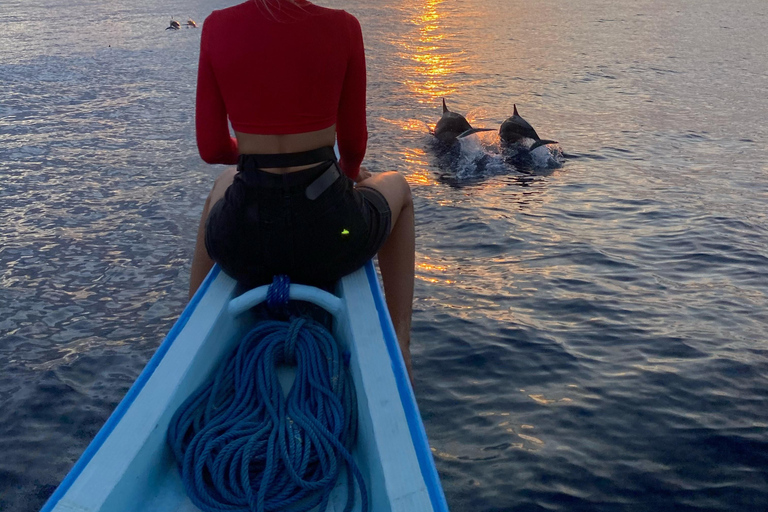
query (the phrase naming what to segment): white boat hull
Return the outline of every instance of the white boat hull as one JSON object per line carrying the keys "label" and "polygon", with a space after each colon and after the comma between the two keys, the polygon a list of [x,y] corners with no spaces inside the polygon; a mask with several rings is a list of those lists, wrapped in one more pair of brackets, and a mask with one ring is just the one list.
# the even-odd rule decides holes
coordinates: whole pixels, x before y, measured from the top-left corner
{"label": "white boat hull", "polygon": [[[214,374],[217,366],[249,329],[254,320],[249,312],[237,316],[228,306],[237,292],[236,282],[215,267],[181,316],[133,386],[42,510],[61,512],[199,511],[187,497],[175,462],[166,442],[166,431],[173,415],[191,393]],[[336,288],[345,321],[334,321],[334,336],[351,354],[351,367],[357,392],[359,420],[358,440],[353,455],[365,478],[372,512],[448,511],[420,417],[373,266],[369,262],[366,267],[342,279]],[[342,512],[346,499],[346,478],[340,478],[327,510]],[[354,511],[361,510],[359,494]]]}

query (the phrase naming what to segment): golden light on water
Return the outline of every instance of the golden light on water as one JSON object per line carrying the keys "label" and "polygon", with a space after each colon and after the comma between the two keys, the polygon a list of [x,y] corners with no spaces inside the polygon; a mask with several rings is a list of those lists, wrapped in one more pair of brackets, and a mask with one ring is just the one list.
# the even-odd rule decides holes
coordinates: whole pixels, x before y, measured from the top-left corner
{"label": "golden light on water", "polygon": [[[411,171],[405,177],[411,187],[418,186],[435,186],[437,183],[429,168],[429,158],[426,152],[423,148],[413,147],[407,147],[402,150],[401,155],[403,161]],[[419,122],[421,127],[420,131],[424,131],[424,122]]]}
{"label": "golden light on water", "polygon": [[420,165],[427,165],[428,163],[426,152],[420,148],[409,148],[409,150],[405,153],[404,158],[405,162],[409,164]]}
{"label": "golden light on water", "polygon": [[417,266],[420,270],[435,271],[445,272],[447,269],[447,267],[443,265],[435,265],[427,263],[419,263]]}
{"label": "golden light on water", "polygon": [[448,266],[431,262],[428,256],[421,254],[417,254],[417,261],[415,267],[415,276],[417,280],[428,282],[434,284],[440,284],[453,285],[456,281],[448,278],[455,276],[455,270],[450,269]]}
{"label": "golden light on water", "polygon": [[398,127],[404,131],[408,131],[423,132],[425,128],[426,123],[420,120],[416,119],[386,119],[382,118],[382,121],[388,124],[393,125]]}
{"label": "golden light on water", "polygon": [[432,186],[436,184],[436,182],[427,169],[422,168],[417,170],[406,176],[406,179],[411,187],[416,186]]}
{"label": "golden light on water", "polygon": [[458,83],[449,79],[450,77],[467,69],[465,51],[451,48],[449,42],[451,33],[445,29],[442,18],[443,14],[440,8],[445,0],[426,0],[417,6],[408,6],[414,10],[405,21],[417,27],[417,37],[411,37],[399,42],[404,51],[401,56],[410,63],[405,74],[405,85],[415,94],[420,102],[431,102],[435,99],[451,95],[458,89]]}

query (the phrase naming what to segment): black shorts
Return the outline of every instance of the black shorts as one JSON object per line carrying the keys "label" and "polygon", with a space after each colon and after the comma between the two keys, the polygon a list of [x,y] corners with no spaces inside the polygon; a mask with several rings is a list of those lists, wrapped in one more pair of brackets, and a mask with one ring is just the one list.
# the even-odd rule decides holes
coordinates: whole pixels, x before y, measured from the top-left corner
{"label": "black shorts", "polygon": [[292,282],[320,286],[326,286],[361,267],[376,254],[391,230],[391,212],[385,197],[375,189],[363,185],[355,187],[352,181],[339,170],[335,161],[325,162],[309,169],[285,174],[275,174],[243,165],[243,155],[233,183],[227,190],[225,196],[213,206],[206,223],[205,245],[209,255],[228,274],[248,288],[270,283],[274,275],[287,274]]}

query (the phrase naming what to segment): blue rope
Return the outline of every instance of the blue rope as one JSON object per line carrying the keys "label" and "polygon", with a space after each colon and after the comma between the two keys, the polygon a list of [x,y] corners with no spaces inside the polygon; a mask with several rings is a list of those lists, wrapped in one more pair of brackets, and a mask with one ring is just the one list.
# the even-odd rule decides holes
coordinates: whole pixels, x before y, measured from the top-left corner
{"label": "blue rope", "polygon": [[289,302],[290,284],[288,276],[284,275],[277,275],[273,277],[273,283],[269,286],[266,300],[269,312],[276,318],[283,319],[287,317],[287,307]]}
{"label": "blue rope", "polygon": [[[219,368],[214,378],[199,389],[177,410],[169,426],[167,440],[175,456],[189,499],[202,511],[306,512],[320,505],[319,510],[325,511],[331,492],[345,466],[347,476],[347,501],[344,511],[350,512],[355,502],[355,480],[360,488],[363,511],[368,511],[368,497],[362,474],[349,453],[357,437],[357,403],[349,368],[333,337],[322,325],[308,318],[293,317],[290,321],[265,320],[257,324]],[[296,366],[296,373],[293,385],[285,398],[275,369],[280,365]],[[269,307],[284,307],[288,300],[281,290],[276,290],[279,301]],[[278,284],[287,288],[287,281]]]}

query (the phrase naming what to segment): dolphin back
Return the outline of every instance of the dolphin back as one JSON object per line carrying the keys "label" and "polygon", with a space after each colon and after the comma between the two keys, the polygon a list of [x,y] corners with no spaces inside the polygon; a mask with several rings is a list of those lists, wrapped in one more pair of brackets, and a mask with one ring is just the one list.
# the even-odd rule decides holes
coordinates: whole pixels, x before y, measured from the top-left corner
{"label": "dolphin back", "polygon": [[523,138],[530,138],[536,140],[540,139],[534,128],[529,123],[519,116],[512,116],[503,122],[499,130],[499,134],[502,139],[513,141]]}
{"label": "dolphin back", "polygon": [[443,142],[448,143],[454,143],[456,139],[465,137],[474,133],[485,131],[495,131],[494,129],[484,128],[473,128],[463,115],[449,110],[446,105],[445,99],[443,97],[442,102],[443,113],[441,118],[437,123],[433,132],[433,135]]}

